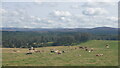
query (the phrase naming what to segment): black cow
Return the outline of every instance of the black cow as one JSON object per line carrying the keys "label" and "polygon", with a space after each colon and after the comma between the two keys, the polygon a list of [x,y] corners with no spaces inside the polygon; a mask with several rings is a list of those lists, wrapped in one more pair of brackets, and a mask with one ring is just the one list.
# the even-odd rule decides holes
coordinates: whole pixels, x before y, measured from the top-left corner
{"label": "black cow", "polygon": [[55,53],[55,51],[53,50],[49,51],[52,53]]}
{"label": "black cow", "polygon": [[26,53],[26,55],[33,54],[30,52],[28,53]]}

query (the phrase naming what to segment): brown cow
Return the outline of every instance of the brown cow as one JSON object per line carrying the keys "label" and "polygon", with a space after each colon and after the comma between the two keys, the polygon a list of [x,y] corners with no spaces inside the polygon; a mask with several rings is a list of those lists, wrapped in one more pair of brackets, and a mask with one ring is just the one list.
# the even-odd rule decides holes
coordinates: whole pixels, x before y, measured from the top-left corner
{"label": "brown cow", "polygon": [[103,56],[103,54],[96,54],[96,56]]}

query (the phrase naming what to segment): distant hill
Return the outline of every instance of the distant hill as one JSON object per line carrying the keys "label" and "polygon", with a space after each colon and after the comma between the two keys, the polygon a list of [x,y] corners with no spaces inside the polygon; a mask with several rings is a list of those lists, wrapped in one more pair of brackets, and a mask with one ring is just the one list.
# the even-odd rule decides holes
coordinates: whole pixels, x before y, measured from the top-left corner
{"label": "distant hill", "polygon": [[[94,28],[50,28],[52,29],[46,28],[48,29],[44,28],[2,28],[1,32],[2,31],[33,31],[46,32],[85,32],[95,34],[118,34],[118,30],[120,30],[118,28],[104,27],[98,27]],[[119,32],[120,34],[120,31]]]}
{"label": "distant hill", "polygon": [[105,27],[98,27],[96,28],[90,29],[89,32],[96,34],[118,34],[118,28]]}

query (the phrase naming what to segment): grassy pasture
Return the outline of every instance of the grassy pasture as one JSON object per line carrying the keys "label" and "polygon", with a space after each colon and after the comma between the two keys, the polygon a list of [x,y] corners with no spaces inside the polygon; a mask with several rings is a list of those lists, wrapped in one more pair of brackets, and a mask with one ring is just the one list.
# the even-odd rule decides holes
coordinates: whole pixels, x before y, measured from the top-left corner
{"label": "grassy pasture", "polygon": [[[82,43],[78,45],[69,47],[67,46],[59,46],[51,47],[47,47],[35,48],[38,50],[42,50],[40,51],[44,50],[44,52],[40,54],[41,53],[34,53],[31,55],[25,55],[26,52],[28,52],[28,49],[22,48],[3,48],[2,51],[2,65],[5,66],[118,66],[118,41],[113,41],[97,40],[91,40],[93,41],[89,41],[85,43]],[[50,53],[50,49],[62,50],[66,51],[66,53],[58,54],[60,55],[56,54],[52,54]],[[92,52],[88,52],[86,51],[78,48],[79,46],[86,46],[90,48],[94,48],[94,51]],[[105,48],[105,45],[108,44],[110,45],[110,48],[108,49]],[[105,54],[102,56],[98,56],[100,57],[94,56],[97,54]],[[21,52],[14,53],[13,50],[18,50]],[[74,49],[76,46],[78,49]],[[80,55],[82,56],[79,56]]]}

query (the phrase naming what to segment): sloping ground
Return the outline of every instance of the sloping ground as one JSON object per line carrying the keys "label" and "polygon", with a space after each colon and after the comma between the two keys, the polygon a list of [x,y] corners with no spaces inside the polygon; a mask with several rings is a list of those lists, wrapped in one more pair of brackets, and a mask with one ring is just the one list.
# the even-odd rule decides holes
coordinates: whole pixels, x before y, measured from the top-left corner
{"label": "sloping ground", "polygon": [[[64,46],[48,47],[38,48],[36,49],[44,52],[40,53],[34,53],[31,55],[26,55],[24,54],[28,52],[28,49],[24,49],[16,48],[18,49],[12,48],[3,48],[3,58],[2,56],[3,60],[2,59],[3,63],[3,66],[117,66],[118,64],[118,41],[113,41],[97,40],[91,40],[93,41],[89,41],[76,46]],[[65,52],[66,53],[58,54],[50,53],[50,49],[60,50],[64,50]],[[79,49],[79,46],[85,46],[90,48],[94,48],[94,51],[93,52],[89,52],[82,49]],[[106,43],[107,44],[110,45],[110,48],[108,49],[105,48]],[[18,50],[21,52],[14,53],[13,50]],[[103,56],[96,56],[96,54],[103,54]],[[76,48],[78,49],[75,49]]]}

